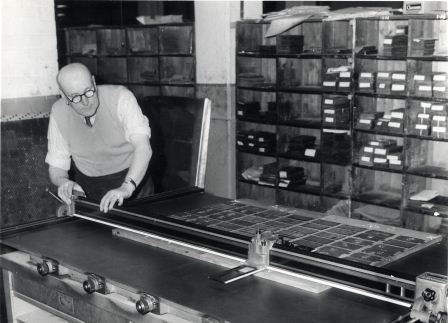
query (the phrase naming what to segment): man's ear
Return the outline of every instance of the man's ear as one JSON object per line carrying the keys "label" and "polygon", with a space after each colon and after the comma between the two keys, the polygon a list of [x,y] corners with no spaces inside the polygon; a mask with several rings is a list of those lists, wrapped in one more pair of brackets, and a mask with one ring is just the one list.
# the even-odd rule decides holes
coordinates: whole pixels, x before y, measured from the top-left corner
{"label": "man's ear", "polygon": [[96,83],[94,75],[90,76],[92,77],[92,81],[95,88],[96,88]]}
{"label": "man's ear", "polygon": [[66,105],[70,105],[70,102],[63,91],[59,88],[59,90],[58,90],[61,97],[61,98],[65,100],[66,104]]}

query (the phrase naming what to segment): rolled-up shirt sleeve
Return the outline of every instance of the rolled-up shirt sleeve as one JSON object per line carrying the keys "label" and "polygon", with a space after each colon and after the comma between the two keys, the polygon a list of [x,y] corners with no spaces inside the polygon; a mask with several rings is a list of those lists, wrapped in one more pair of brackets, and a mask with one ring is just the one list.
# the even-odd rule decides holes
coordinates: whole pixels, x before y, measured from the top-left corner
{"label": "rolled-up shirt sleeve", "polygon": [[47,135],[48,143],[48,149],[46,157],[45,162],[51,166],[69,171],[71,164],[71,157],[66,140],[63,137],[61,133],[55,120],[50,116],[48,131]]}
{"label": "rolled-up shirt sleeve", "polygon": [[146,116],[142,112],[140,107],[134,95],[130,91],[125,88],[123,88],[120,94],[119,100],[117,108],[117,114],[119,119],[122,123],[124,127],[125,137],[127,141],[130,141],[130,137],[135,134],[141,134],[151,137],[151,130],[149,126],[149,122]]}

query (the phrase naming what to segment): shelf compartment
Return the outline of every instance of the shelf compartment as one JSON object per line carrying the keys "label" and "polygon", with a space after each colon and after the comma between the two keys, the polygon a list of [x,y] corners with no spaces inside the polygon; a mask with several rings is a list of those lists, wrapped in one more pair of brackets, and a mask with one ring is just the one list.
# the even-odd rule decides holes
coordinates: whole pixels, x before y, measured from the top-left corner
{"label": "shelf compartment", "polygon": [[138,99],[142,99],[147,96],[159,96],[160,94],[160,87],[158,86],[137,85],[136,85],[128,85],[128,87],[134,94]]}
{"label": "shelf compartment", "polygon": [[126,29],[128,44],[128,54],[137,54],[144,55],[142,54],[151,55],[151,54],[155,55],[159,53],[158,42],[158,31],[157,27],[151,27],[149,28],[128,28]]}
{"label": "shelf compartment", "polygon": [[448,40],[446,36],[446,31],[448,27],[448,20],[410,19],[409,22],[410,41],[409,56],[412,57],[419,57],[423,56],[422,49],[419,42],[415,42],[415,39],[423,39],[425,40],[436,39],[434,49],[433,55],[440,56],[444,56],[448,55]]}
{"label": "shelf compartment", "polygon": [[124,29],[97,29],[98,51],[98,55],[126,55],[126,38]]}
{"label": "shelf compartment", "polygon": [[306,192],[316,194],[320,194],[321,169],[319,164],[309,163],[302,161],[282,159],[279,159],[278,170],[278,188],[281,189],[298,192]]}
{"label": "shelf compartment", "polygon": [[66,29],[65,33],[66,39],[66,54],[71,55],[96,55],[98,52],[97,41],[97,37],[96,30],[88,29]]}
{"label": "shelf compartment", "polygon": [[323,129],[321,140],[321,160],[326,163],[336,164],[341,165],[349,165],[351,162],[351,137],[348,131],[330,129],[326,128],[327,129]]}
{"label": "shelf compartment", "polygon": [[308,95],[289,93],[278,93],[277,107],[278,119],[279,124],[295,126],[301,126],[318,129],[321,124],[321,95]]}
{"label": "shelf compartment", "polygon": [[236,31],[237,43],[237,52],[242,54],[247,53],[255,53],[260,55],[267,54],[275,54],[276,38],[272,37],[268,38],[264,37],[269,27],[269,24],[245,22],[238,22]]}
{"label": "shelf compartment", "polygon": [[322,166],[322,192],[328,196],[348,196],[350,188],[350,167],[345,166],[341,166],[324,163]]}
{"label": "shelf compartment", "polygon": [[324,46],[323,51],[326,54],[338,54],[345,53],[345,51],[350,51],[349,54],[351,54],[352,47],[353,31],[352,22],[349,20],[343,20],[341,21],[327,21],[323,22],[322,33],[323,31],[323,42]]}
{"label": "shelf compartment", "polygon": [[193,54],[193,26],[159,26],[159,34],[160,54],[172,54],[176,55],[181,54]]}
{"label": "shelf compartment", "polygon": [[97,80],[99,84],[104,83],[110,83],[114,84],[121,83],[127,83],[127,65],[126,58],[100,57],[102,58],[98,58],[98,69]]}
{"label": "shelf compartment", "polygon": [[77,56],[73,56],[68,58],[68,63],[80,63],[86,66],[93,75],[98,75],[98,65],[97,58],[87,57]]}
{"label": "shelf compartment", "polygon": [[320,129],[310,129],[298,128],[287,126],[278,126],[278,149],[279,155],[298,160],[307,160],[312,161],[319,160],[320,156],[319,146],[320,138]]}
{"label": "shelf compartment", "polygon": [[161,86],[161,95],[166,96],[177,96],[184,97],[195,98],[195,88],[193,83],[189,86],[180,86],[173,84],[171,85],[165,85]]}
{"label": "shelf compartment", "polygon": [[263,58],[237,57],[238,64],[237,67],[237,81],[239,86],[250,87],[255,87],[266,88],[275,87],[276,81],[276,59]]}
{"label": "shelf compartment", "polygon": [[287,88],[291,89],[299,87],[318,86],[321,84],[321,75],[322,63],[321,59],[302,59],[280,58],[279,57],[278,62],[277,76],[278,74],[278,86],[281,88]]}
{"label": "shelf compartment", "polygon": [[407,173],[426,177],[448,179],[448,164],[445,156],[448,149],[448,142],[426,141],[408,138],[407,157],[406,155],[407,160],[406,164],[408,165]]}
{"label": "shelf compartment", "polygon": [[159,82],[158,59],[153,57],[128,57],[128,64],[129,82],[134,83],[144,83]]}
{"label": "shelf compartment", "polygon": [[434,178],[439,179],[448,180],[448,168],[436,166],[419,166],[421,167],[416,167],[408,168],[406,172],[407,174],[420,176],[423,177]]}
{"label": "shelf compartment", "polygon": [[400,209],[401,203],[401,198],[403,177],[402,174],[387,172],[365,168],[354,167],[353,171],[352,194],[352,199],[360,202]]}
{"label": "shelf compartment", "polygon": [[242,120],[256,122],[270,124],[275,124],[277,120],[276,98],[276,94],[272,92],[266,92],[243,90],[237,90],[237,98],[236,115],[239,120]]}
{"label": "shelf compartment", "polygon": [[160,78],[161,82],[169,82],[173,84],[180,83],[191,83],[195,82],[195,74],[194,59],[191,57],[160,57]]}

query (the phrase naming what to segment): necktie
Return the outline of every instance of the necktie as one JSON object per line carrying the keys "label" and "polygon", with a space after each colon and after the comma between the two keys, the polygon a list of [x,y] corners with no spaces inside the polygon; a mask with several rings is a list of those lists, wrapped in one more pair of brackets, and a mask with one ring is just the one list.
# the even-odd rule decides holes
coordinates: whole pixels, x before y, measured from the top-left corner
{"label": "necktie", "polygon": [[90,120],[90,117],[85,117],[85,119],[87,126],[92,127],[92,124]]}

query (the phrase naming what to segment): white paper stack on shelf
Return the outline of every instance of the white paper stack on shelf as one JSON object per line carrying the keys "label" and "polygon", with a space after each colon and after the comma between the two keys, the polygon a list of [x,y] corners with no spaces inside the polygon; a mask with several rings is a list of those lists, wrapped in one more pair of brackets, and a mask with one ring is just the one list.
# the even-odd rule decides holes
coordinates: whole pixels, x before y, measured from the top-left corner
{"label": "white paper stack on shelf", "polygon": [[429,201],[438,196],[439,195],[438,191],[434,190],[423,190],[410,197],[410,200],[419,201]]}

